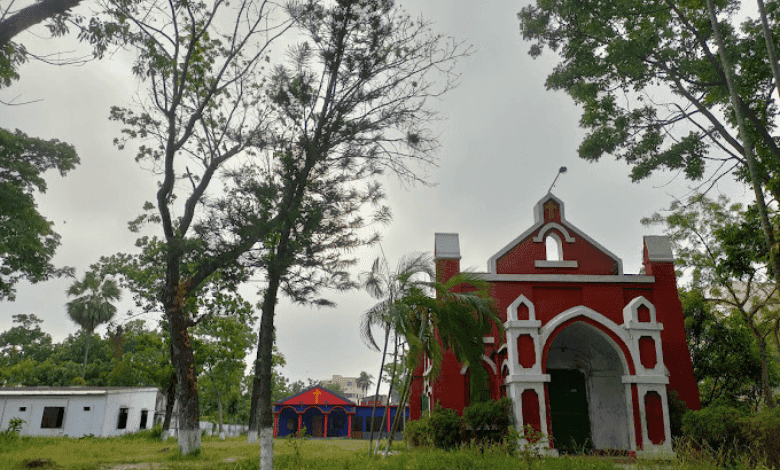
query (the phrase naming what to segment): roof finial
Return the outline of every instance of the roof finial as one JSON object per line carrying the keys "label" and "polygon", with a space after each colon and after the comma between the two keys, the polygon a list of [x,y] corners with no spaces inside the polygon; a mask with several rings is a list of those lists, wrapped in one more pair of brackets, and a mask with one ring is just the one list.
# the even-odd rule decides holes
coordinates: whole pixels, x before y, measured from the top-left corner
{"label": "roof finial", "polygon": [[568,172],[567,171],[567,167],[563,166],[561,166],[558,171],[555,178],[547,192],[550,193],[554,186],[560,174]]}

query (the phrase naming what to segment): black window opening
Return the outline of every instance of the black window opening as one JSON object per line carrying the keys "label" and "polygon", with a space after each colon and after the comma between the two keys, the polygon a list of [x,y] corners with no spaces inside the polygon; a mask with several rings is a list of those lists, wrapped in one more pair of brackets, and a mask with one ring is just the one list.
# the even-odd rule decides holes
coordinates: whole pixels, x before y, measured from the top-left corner
{"label": "black window opening", "polygon": [[64,413],[64,407],[45,407],[43,413],[41,424],[41,429],[54,429],[61,428],[63,423]]}
{"label": "black window opening", "polygon": [[120,408],[119,413],[118,420],[117,429],[126,429],[127,425],[128,412],[128,408]]}
{"label": "black window opening", "polygon": [[146,429],[147,422],[148,416],[148,410],[143,410],[141,411],[140,424],[140,429]]}
{"label": "black window opening", "polygon": [[90,411],[91,408],[89,406],[85,406],[84,408],[83,406],[83,411]]}
{"label": "black window opening", "polygon": [[355,432],[362,432],[363,430],[363,417],[357,416],[353,416],[352,419],[352,431]]}
{"label": "black window opening", "polygon": [[19,407],[19,411],[21,412],[25,412],[26,411],[26,407]]}

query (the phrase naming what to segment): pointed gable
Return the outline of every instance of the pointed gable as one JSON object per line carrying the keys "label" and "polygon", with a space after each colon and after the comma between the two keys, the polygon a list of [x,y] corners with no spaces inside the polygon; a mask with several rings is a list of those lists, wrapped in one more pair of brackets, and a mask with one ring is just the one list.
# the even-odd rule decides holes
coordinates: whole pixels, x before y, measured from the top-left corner
{"label": "pointed gable", "polygon": [[336,393],[320,387],[315,386],[294,395],[281,401],[280,404],[285,405],[297,405],[301,404],[306,405],[344,405],[355,406],[355,403],[344,397]]}
{"label": "pointed gable", "polygon": [[[534,208],[534,225],[490,258],[488,268],[490,273],[497,274],[569,274],[592,275],[622,275],[622,261],[615,255],[583,233],[565,219],[563,202],[549,192]],[[552,255],[548,257],[548,243]]]}

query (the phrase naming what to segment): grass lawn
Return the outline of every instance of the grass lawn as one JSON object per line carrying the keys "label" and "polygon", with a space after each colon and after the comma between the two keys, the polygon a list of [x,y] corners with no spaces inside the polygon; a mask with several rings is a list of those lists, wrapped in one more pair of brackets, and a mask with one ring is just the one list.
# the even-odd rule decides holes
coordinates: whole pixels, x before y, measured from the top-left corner
{"label": "grass lawn", "polygon": [[[18,470],[30,468],[69,470],[143,470],[188,469],[215,470],[229,469],[254,470],[259,468],[259,445],[248,445],[244,436],[222,440],[205,437],[200,455],[183,457],[178,453],[176,441],[172,439],[166,442],[144,436],[127,436],[119,438],[100,439],[96,438],[73,439],[63,438],[22,438],[10,443],[0,443],[0,470]],[[448,452],[432,449],[416,449],[407,451],[404,442],[393,444],[394,454],[386,459],[379,457],[367,458],[368,441],[333,439],[311,439],[294,441],[275,439],[275,470],[300,469],[329,470],[480,470],[507,469],[530,470],[607,470],[619,468],[645,469],[702,468],[697,465],[690,466],[677,462],[620,464],[617,468],[612,460],[590,457],[568,457],[526,460],[501,453],[482,453],[475,449],[468,449]]]}

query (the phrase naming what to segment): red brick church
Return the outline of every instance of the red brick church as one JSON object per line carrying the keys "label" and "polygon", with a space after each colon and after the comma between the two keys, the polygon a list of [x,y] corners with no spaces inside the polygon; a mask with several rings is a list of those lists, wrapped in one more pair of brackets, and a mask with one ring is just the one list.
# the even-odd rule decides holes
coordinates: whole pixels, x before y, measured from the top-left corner
{"label": "red brick church", "polygon": [[[491,282],[497,309],[506,329],[501,335],[495,326],[491,335],[484,337],[485,349],[482,365],[490,375],[489,394],[493,400],[508,395],[513,401],[517,427],[528,425],[552,438],[540,444],[552,453],[572,445],[587,445],[598,450],[614,449],[642,455],[672,452],[667,397],[672,390],[693,409],[701,407],[686,341],[681,304],[678,297],[671,247],[665,236],[645,236],[643,246],[644,274],[624,274],[622,260],[565,219],[563,202],[550,193],[535,205],[533,225],[490,258],[484,278]],[[460,411],[470,404],[468,367],[458,364],[451,352],[445,356],[441,375],[434,384],[425,380],[424,366],[416,371],[410,406],[413,420],[436,403]],[[460,271],[460,247],[457,233],[436,233],[435,254],[438,279],[445,280]]]}

